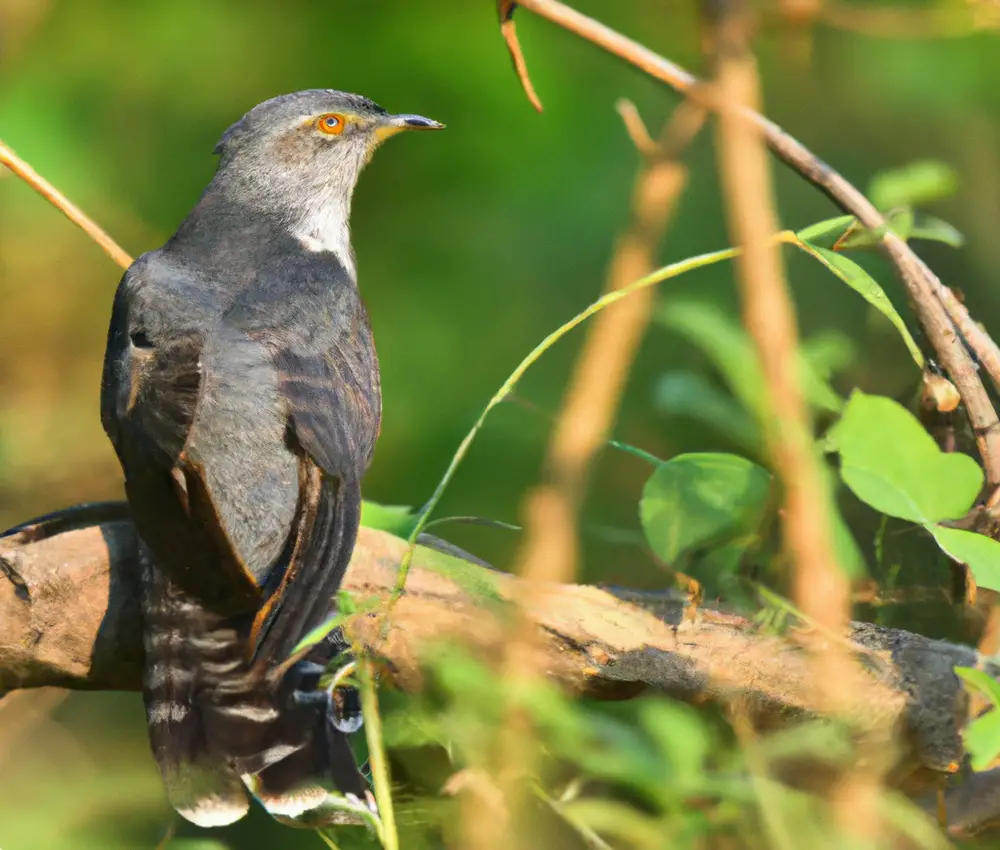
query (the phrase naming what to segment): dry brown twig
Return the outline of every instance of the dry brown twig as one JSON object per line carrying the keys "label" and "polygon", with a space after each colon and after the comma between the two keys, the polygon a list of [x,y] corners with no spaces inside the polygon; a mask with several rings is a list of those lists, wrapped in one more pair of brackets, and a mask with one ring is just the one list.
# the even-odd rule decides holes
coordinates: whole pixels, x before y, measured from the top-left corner
{"label": "dry brown twig", "polygon": [[[767,147],[784,163],[828,196],[841,210],[855,216],[866,228],[885,231],[880,247],[893,264],[906,289],[915,314],[937,356],[960,395],[973,430],[989,488],[984,505],[972,509],[967,526],[996,538],[1000,529],[1000,423],[969,351],[973,352],[1000,388],[1000,349],[985,330],[970,317],[966,308],[902,239],[885,227],[885,218],[857,188],[780,127],[750,107],[742,109],[742,118],[759,133]],[[720,106],[718,93],[704,86],[695,76],[655,52],[556,0],[520,0],[506,3],[506,23],[513,28],[513,14],[518,5],[591,42],[635,66],[693,100],[718,112]],[[995,592],[979,590],[977,608],[988,611],[979,647],[984,653],[992,654],[1000,643],[1000,610]],[[525,61],[519,57],[519,78],[530,87]],[[971,571],[967,570],[967,585],[975,597],[976,591]]]}
{"label": "dry brown twig", "polygon": [[[783,537],[792,561],[792,593],[798,609],[821,628],[810,635],[817,692],[828,695],[831,715],[851,716],[863,675],[851,653],[829,636],[846,634],[850,620],[851,591],[846,574],[838,565],[834,551],[829,497],[812,438],[813,430],[795,366],[798,361],[798,335],[794,308],[786,284],[781,252],[771,237],[779,228],[765,146],[759,128],[747,119],[747,113],[759,107],[760,86],[751,44],[751,18],[745,3],[734,1],[709,7],[719,16],[710,18],[710,54],[715,67],[718,102],[719,168],[732,243],[744,249],[736,264],[744,322],[757,348],[774,417],[767,424],[768,449],[785,494]],[[847,770],[832,791],[831,802],[837,822],[846,833],[877,842],[879,835],[879,777],[876,772],[855,768]]]}
{"label": "dry brown twig", "polygon": [[[613,426],[632,362],[651,319],[655,293],[650,288],[600,313],[589,326],[550,442],[541,483],[527,494],[522,505],[525,532],[514,571],[528,582],[521,588],[531,596],[544,595],[545,583],[572,581],[578,562],[578,518],[591,460],[606,441]],[[654,142],[632,103],[618,104],[626,129],[643,159],[633,188],[630,223],[617,242],[604,291],[618,290],[652,271],[668,219],[686,182],[686,170],[677,158],[705,122],[705,110],[689,103],[681,106],[665,127],[659,142]],[[522,715],[512,711],[497,738],[498,761],[494,779],[509,806],[484,808],[471,787],[465,798],[464,846],[470,850],[491,847],[510,840],[508,826],[516,820],[520,779],[529,773],[535,744],[531,728]],[[518,679],[538,675],[529,665],[535,652],[533,624],[516,614],[503,667],[513,693]],[[525,68],[514,42],[515,68]],[[530,608],[533,600],[524,598],[521,607]]]}
{"label": "dry brown twig", "polygon": [[131,265],[132,259],[114,240],[89,217],[4,143],[0,140],[0,163],[23,180],[79,227],[108,254],[111,259],[124,269]]}
{"label": "dry brown twig", "polygon": [[[966,347],[967,342],[982,362],[996,362],[1000,377],[1000,358],[993,358],[997,346],[985,343],[985,331],[976,332],[964,342],[956,330],[963,322],[956,298],[902,239],[887,229],[880,246],[895,266],[907,290],[917,316],[940,361],[960,393],[974,431],[988,482],[994,491],[1000,484],[1000,423]],[[574,33],[632,64],[680,93],[690,96],[699,82],[692,74],[638,43],[556,0],[518,0],[516,5]],[[840,209],[857,217],[861,224],[872,229],[884,229],[885,219],[865,196],[844,178],[776,124],[753,110],[746,110],[746,117],[759,131],[770,150],[782,161],[827,195]],[[719,108],[711,91],[704,88],[698,101],[714,109]]]}

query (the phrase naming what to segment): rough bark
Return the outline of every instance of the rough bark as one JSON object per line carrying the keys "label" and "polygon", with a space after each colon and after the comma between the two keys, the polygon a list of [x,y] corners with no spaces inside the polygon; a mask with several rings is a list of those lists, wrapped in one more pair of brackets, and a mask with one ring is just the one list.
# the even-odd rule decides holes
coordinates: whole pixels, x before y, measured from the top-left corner
{"label": "rough bark", "polygon": [[[744,617],[704,608],[694,623],[683,617],[683,599],[671,593],[653,593],[575,585],[552,585],[533,595],[529,616],[540,632],[540,668],[572,691],[600,699],[623,699],[654,690],[693,703],[713,702],[745,711],[761,726],[771,727],[820,713],[824,705],[794,631],[782,636],[759,633]],[[55,685],[75,689],[138,689],[142,659],[135,562],[135,533],[124,503],[79,506],[27,523],[0,538],[0,691]],[[421,658],[438,641],[459,639],[486,653],[498,649],[503,611],[519,579],[457,556],[439,543],[417,548],[405,593],[394,609],[387,638],[380,641],[381,608],[367,604],[389,596],[406,542],[387,533],[363,528],[345,584],[362,609],[347,626],[350,637],[385,659],[388,678],[405,691],[421,687]],[[998,673],[975,649],[857,622],[846,636],[867,668],[863,712],[853,720],[862,728],[892,727],[901,748],[899,778],[909,777],[911,788],[927,787],[927,779],[951,773],[964,760],[960,734],[967,701],[952,666],[979,666]],[[955,828],[971,829],[999,814],[1000,780],[985,773],[949,792]]]}

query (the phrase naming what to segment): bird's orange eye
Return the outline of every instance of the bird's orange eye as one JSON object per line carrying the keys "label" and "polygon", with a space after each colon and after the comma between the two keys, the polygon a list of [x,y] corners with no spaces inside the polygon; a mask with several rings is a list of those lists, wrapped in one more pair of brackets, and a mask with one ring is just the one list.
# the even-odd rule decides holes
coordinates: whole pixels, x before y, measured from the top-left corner
{"label": "bird's orange eye", "polygon": [[337,135],[343,132],[346,123],[342,115],[330,113],[320,116],[316,121],[316,126],[319,131],[326,134]]}

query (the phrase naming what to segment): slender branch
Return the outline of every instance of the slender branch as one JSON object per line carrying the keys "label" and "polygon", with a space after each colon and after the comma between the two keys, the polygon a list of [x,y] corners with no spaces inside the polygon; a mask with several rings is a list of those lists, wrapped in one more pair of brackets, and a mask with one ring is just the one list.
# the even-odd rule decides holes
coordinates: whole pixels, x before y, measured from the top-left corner
{"label": "slender branch", "polygon": [[[811,636],[816,692],[828,695],[831,714],[849,714],[861,676],[855,658],[832,636],[846,633],[850,619],[851,597],[849,583],[835,556],[827,488],[813,442],[813,429],[795,365],[798,361],[798,333],[794,307],[787,288],[781,252],[770,236],[779,229],[767,156],[759,128],[747,120],[747,112],[759,103],[760,87],[756,63],[750,47],[750,14],[745,2],[734,1],[709,5],[711,31],[707,41],[715,69],[720,103],[718,129],[719,168],[732,241],[743,250],[737,265],[744,321],[758,351],[769,398],[768,410],[774,414],[766,423],[768,448],[785,493],[783,532],[785,546],[792,560],[793,597],[802,613],[821,628]],[[858,759],[835,784],[830,797],[833,814],[844,834],[875,841],[879,838],[880,772],[860,767],[878,759]]]}
{"label": "slender branch", "polygon": [[[974,431],[989,484],[995,489],[1000,483],[1000,424],[964,342],[972,344],[980,359],[986,359],[980,352],[982,340],[978,335],[964,341],[956,331],[963,319],[955,312],[957,300],[945,294],[948,290],[919,257],[898,236],[887,230],[880,246],[893,263],[908,292],[918,318],[942,366],[946,369],[961,395]],[[556,0],[518,0],[517,5],[569,30],[627,61],[681,93],[690,95],[699,82],[695,76],[651,50]],[[753,110],[746,110],[746,118],[759,129],[767,145],[778,158],[818,188],[843,210],[857,217],[867,228],[878,229],[884,225],[884,218],[863,194],[844,178],[776,124]],[[718,108],[717,97],[706,88],[698,101],[713,108]]]}
{"label": "slender branch", "polygon": [[[551,438],[542,481],[527,494],[522,504],[525,532],[514,572],[526,580],[525,592],[544,593],[539,582],[565,582],[573,579],[579,558],[578,516],[593,455],[605,444],[616,417],[630,368],[649,323],[655,301],[653,289],[644,289],[597,315],[590,325]],[[669,216],[686,181],[686,169],[674,158],[704,123],[704,110],[684,103],[664,130],[661,144],[654,143],[632,104],[621,104],[619,109],[643,159],[633,190],[631,223],[619,240],[608,272],[605,293],[620,291],[654,271],[657,250]],[[483,809],[474,785],[466,789],[464,828],[466,850],[484,850],[509,841],[512,823],[515,831],[537,747],[533,730],[521,711],[510,709],[497,735],[497,761],[489,778],[507,804]],[[537,635],[531,621],[523,616],[513,618],[503,665],[509,693],[517,693],[519,680],[539,675],[539,670],[531,667]],[[532,599],[523,598],[520,608],[530,608]]]}
{"label": "slender branch", "polygon": [[[525,539],[515,572],[523,577],[549,581],[571,581],[578,561],[577,517],[593,456],[606,442],[616,419],[629,371],[650,322],[656,293],[648,288],[600,313],[591,323],[575,365],[556,425],[551,436],[541,484],[525,501]],[[686,183],[686,167],[676,158],[704,124],[705,110],[691,104],[682,104],[663,130],[660,141],[654,143],[632,104],[625,102],[617,107],[643,159],[632,190],[630,223],[619,238],[608,270],[604,293],[621,290],[655,270],[657,252],[677,200]]]}
{"label": "slender branch", "polygon": [[113,261],[123,268],[129,268],[133,259],[99,226],[49,182],[35,171],[29,164],[14,153],[7,145],[0,141],[0,163],[31,186],[43,197],[63,213],[68,219],[79,227],[106,252]]}
{"label": "slender branch", "polygon": [[[758,633],[751,622],[732,614],[704,607],[699,623],[683,622],[683,595],[553,584],[525,613],[539,635],[532,664],[572,692],[598,699],[623,699],[654,691],[696,704],[739,705],[756,724],[769,728],[824,714],[829,702],[815,687],[809,661],[797,639]],[[58,686],[76,689],[139,690],[142,665],[141,617],[138,608],[135,533],[123,503],[69,509],[0,538],[0,689]],[[952,668],[956,665],[981,667],[997,677],[1000,668],[974,650],[901,631],[854,622],[848,632],[856,652],[864,657],[869,673],[858,692],[852,720],[859,730],[897,727],[902,751],[897,776],[911,794],[926,790],[964,758],[960,733],[966,698]],[[387,642],[379,644],[380,618],[359,614],[346,627],[353,640],[369,650],[381,647],[387,676],[399,689],[418,691],[423,680],[421,662],[440,642],[460,640],[489,655],[502,652],[505,612],[523,581],[422,545],[416,551],[406,593],[398,602]],[[366,611],[365,600],[388,600],[407,541],[370,529],[363,529],[345,583]],[[980,781],[975,815],[961,808],[964,830],[998,815],[1000,779],[993,777],[993,798],[984,797]]]}
{"label": "slender branch", "polygon": [[519,42],[513,18],[517,3],[512,0],[497,0],[497,8],[500,21],[501,31],[509,51],[515,71],[529,101],[536,110],[541,112],[543,108],[528,74],[525,60]]}

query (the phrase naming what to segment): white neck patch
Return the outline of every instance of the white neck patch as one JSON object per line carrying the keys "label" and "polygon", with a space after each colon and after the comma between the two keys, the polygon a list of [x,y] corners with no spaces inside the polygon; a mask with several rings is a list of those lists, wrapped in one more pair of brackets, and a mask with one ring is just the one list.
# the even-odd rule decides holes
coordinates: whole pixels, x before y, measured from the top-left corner
{"label": "white neck patch", "polygon": [[325,202],[310,206],[306,213],[291,230],[292,234],[307,251],[315,253],[328,252],[335,254],[352,278],[356,279],[356,265],[354,253],[350,242],[349,211],[345,205],[324,199]]}

